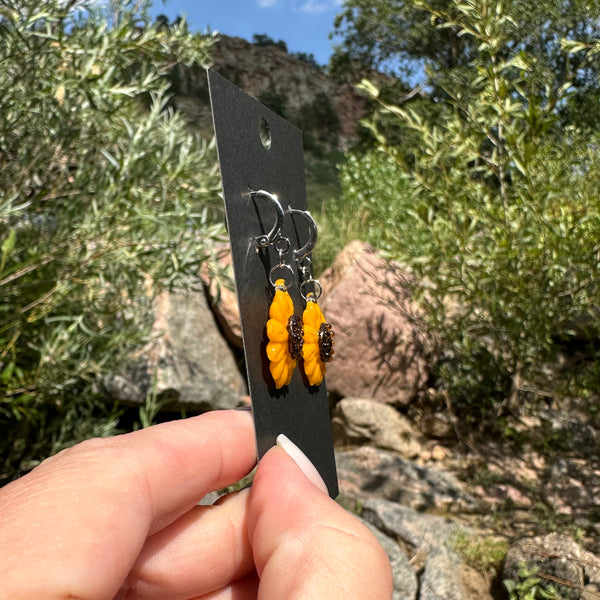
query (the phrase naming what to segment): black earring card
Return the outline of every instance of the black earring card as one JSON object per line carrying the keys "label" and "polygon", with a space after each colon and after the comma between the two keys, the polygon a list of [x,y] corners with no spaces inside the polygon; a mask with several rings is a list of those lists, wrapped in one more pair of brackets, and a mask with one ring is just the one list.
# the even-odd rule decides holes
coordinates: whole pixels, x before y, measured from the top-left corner
{"label": "black earring card", "polygon": [[[270,373],[266,349],[268,341],[266,331],[269,309],[274,293],[270,279],[285,278],[286,283],[294,282],[288,291],[293,301],[295,313],[301,317],[304,306],[299,290],[298,270],[292,251],[306,244],[310,232],[308,220],[290,213],[288,209],[307,210],[301,131],[209,68],[208,78],[226,211],[227,225],[231,242],[234,272],[240,311],[247,374],[254,418],[259,459],[273,446],[278,435],[283,433],[302,450],[316,467],[326,484],[331,498],[339,494],[325,380],[318,386],[309,386],[302,370],[302,361],[298,361],[289,385],[277,390]],[[257,237],[269,234],[276,222],[276,209],[264,195],[250,194],[257,191],[265,191],[277,197],[286,212],[281,234],[290,240],[291,246],[282,259],[291,269],[272,269],[281,262],[278,250],[273,246],[258,248]]]}

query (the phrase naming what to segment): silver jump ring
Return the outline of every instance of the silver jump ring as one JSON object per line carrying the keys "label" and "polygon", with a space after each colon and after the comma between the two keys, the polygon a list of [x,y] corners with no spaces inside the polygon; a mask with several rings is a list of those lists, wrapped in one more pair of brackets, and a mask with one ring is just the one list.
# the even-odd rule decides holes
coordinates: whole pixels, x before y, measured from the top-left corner
{"label": "silver jump ring", "polygon": [[274,243],[280,235],[283,226],[285,215],[283,209],[276,195],[271,194],[263,190],[256,191],[251,191],[250,195],[253,199],[260,198],[268,200],[273,206],[276,212],[276,222],[269,233],[255,237],[255,243],[258,248],[264,248]]}
{"label": "silver jump ring", "polygon": [[280,263],[281,263],[283,256],[289,249],[291,244],[289,239],[285,237],[281,236],[276,240],[274,245],[279,255],[280,259]]}
{"label": "silver jump ring", "polygon": [[321,297],[322,291],[321,285],[318,280],[310,278],[304,281],[300,284],[300,293],[302,297],[307,302],[309,298],[310,291],[306,290],[307,286],[312,285],[313,286],[311,298],[317,300]]}
{"label": "silver jump ring", "polygon": [[294,285],[294,269],[290,265],[283,263],[279,263],[271,268],[269,275],[269,280],[274,289],[277,279],[284,279],[285,282],[285,277],[279,277],[277,278],[273,275],[280,271],[288,271],[291,276],[291,280],[290,283],[285,285],[284,289],[287,290]]}
{"label": "silver jump ring", "polygon": [[302,280],[307,281],[312,280],[312,261],[309,257],[305,257],[297,262],[299,270],[302,276]]}

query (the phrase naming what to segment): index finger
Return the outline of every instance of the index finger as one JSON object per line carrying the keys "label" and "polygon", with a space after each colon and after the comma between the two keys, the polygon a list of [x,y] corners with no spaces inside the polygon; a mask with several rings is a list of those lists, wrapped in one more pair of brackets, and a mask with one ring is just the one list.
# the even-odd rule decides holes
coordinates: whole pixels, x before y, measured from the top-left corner
{"label": "index finger", "polygon": [[44,462],[30,474],[0,490],[0,547],[6,550],[0,561],[0,578],[7,589],[22,590],[24,581],[32,593],[31,586],[41,585],[39,598],[55,590],[59,597],[100,598],[113,596],[128,572],[148,535],[161,529],[189,510],[209,491],[227,486],[247,474],[256,463],[256,449],[251,414],[241,411],[217,411],[194,418],[166,423],[133,433],[106,439],[91,440],[67,450]]}

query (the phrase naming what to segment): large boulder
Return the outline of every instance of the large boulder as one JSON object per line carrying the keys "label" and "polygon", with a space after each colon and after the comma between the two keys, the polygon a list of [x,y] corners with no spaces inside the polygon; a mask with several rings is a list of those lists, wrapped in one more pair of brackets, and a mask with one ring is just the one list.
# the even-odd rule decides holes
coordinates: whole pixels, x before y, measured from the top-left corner
{"label": "large boulder", "polygon": [[363,523],[375,536],[388,556],[392,570],[393,582],[393,591],[392,600],[416,600],[418,589],[418,583],[416,575],[409,562],[408,558],[400,548],[397,542],[385,534],[379,529],[367,521],[360,519]]}
{"label": "large boulder", "polygon": [[352,242],[336,258],[333,265],[319,278],[324,291],[322,306],[327,321],[332,324],[335,334],[335,357],[327,367],[327,389],[342,397],[366,397],[394,405],[406,405],[413,401],[428,379],[428,358],[434,354],[435,346],[420,321],[418,309],[411,299],[410,283],[406,273],[399,264],[385,260],[370,246],[361,242]]}
{"label": "large boulder", "polygon": [[420,435],[414,428],[408,419],[391,406],[370,399],[346,398],[337,403],[333,413],[332,425],[335,442],[339,446],[348,446],[368,444],[381,448],[393,450],[407,458],[413,458],[420,455],[423,451],[422,440]]}
{"label": "large boulder", "polygon": [[419,600],[464,600],[466,596],[460,565],[460,560],[457,554],[445,545],[434,545],[426,556],[423,574],[421,578]]}
{"label": "large boulder", "polygon": [[464,486],[454,475],[437,468],[418,465],[390,451],[365,446],[353,450],[336,452],[336,462],[341,495],[349,500],[363,503],[368,498],[377,498],[390,500],[418,510],[472,511],[479,506],[474,498],[464,490]]}
{"label": "large boulder", "polygon": [[419,511],[402,504],[379,498],[372,498],[364,501],[363,506],[362,517],[390,537],[410,546],[415,550],[419,549],[425,556],[434,545],[446,545],[450,543],[451,536],[461,528],[459,524],[444,516]]}
{"label": "large boulder", "polygon": [[164,403],[167,408],[185,408],[195,410],[225,409],[239,406],[246,391],[246,385],[231,351],[221,334],[203,292],[191,291],[172,293],[166,291],[159,295],[154,306],[154,339],[137,357],[133,357],[122,373],[108,379],[105,383],[108,393],[113,397],[122,401],[142,404],[150,394],[156,394],[158,401]]}
{"label": "large boulder", "polygon": [[234,348],[243,349],[243,344],[239,306],[235,288],[231,248],[230,243],[225,243],[216,249],[216,260],[217,272],[209,272],[208,263],[203,263],[202,278],[212,310],[225,338]]}
{"label": "large boulder", "polygon": [[[489,582],[466,565],[454,548],[456,536],[471,536],[477,534],[459,521],[439,515],[418,511],[396,503],[380,499],[367,499],[362,506],[362,519],[370,523],[379,531],[383,532],[388,539],[395,540],[405,556],[410,558],[409,563],[418,577],[418,600],[492,600]],[[407,592],[412,592],[412,579],[406,575],[402,560],[394,562],[393,558],[396,554],[384,545],[391,562],[396,582],[396,575],[405,579],[409,585]],[[406,593],[400,598],[411,597]]]}

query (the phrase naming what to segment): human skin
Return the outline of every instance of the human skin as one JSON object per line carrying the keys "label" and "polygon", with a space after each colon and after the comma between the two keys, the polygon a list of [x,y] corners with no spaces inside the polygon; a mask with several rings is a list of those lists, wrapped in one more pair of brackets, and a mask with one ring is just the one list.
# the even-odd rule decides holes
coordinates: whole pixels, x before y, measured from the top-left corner
{"label": "human skin", "polygon": [[255,467],[256,451],[251,415],[243,411],[216,411],[198,417],[163,424],[126,435],[87,441],[48,459],[30,473],[0,489],[0,599],[71,599],[92,600],[131,599],[192,600],[303,599],[386,600],[392,597],[391,570],[387,556],[367,528],[330,498],[314,468],[298,459],[295,446],[274,447],[261,459],[251,488],[227,495],[213,506],[198,506],[199,500],[212,490],[223,488],[241,479]]}

